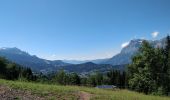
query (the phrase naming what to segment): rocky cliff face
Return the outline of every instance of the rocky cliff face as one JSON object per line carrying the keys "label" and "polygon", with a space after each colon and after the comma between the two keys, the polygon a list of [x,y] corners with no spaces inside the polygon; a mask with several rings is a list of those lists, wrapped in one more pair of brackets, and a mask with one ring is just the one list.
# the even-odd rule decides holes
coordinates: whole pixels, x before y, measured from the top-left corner
{"label": "rocky cliff face", "polygon": [[141,46],[143,41],[148,41],[153,47],[158,48],[156,47],[164,48],[166,44],[166,39],[164,38],[160,40],[150,41],[152,40],[137,39],[131,40],[127,46],[123,48],[122,49],[120,53],[107,60],[103,62],[100,63],[107,64],[116,65],[129,64],[131,62],[131,58],[136,54]]}

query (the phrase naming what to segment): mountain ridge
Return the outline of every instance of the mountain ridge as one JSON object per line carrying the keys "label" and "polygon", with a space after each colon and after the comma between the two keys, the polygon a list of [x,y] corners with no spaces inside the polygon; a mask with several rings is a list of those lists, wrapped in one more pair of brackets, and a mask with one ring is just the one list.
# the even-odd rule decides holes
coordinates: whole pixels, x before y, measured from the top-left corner
{"label": "mountain ridge", "polygon": [[21,65],[25,67],[29,67],[35,71],[39,71],[47,69],[50,70],[52,70],[59,66],[68,65],[68,63],[63,62],[60,60],[56,60],[52,61],[40,58],[34,55],[30,55],[30,54],[15,47],[11,48],[4,48],[0,49],[0,56],[4,57],[11,61]]}
{"label": "mountain ridge", "polygon": [[159,40],[153,40],[139,39],[135,39],[131,40],[127,46],[123,48],[122,48],[121,52],[109,59],[103,62],[99,62],[103,64],[119,65],[123,64],[127,64],[131,63],[131,58],[138,52],[140,47],[141,47],[143,41],[148,41],[151,45],[152,46],[156,48],[157,47],[164,48],[166,43],[166,38],[163,38]]}
{"label": "mountain ridge", "polygon": [[[89,62],[93,63],[93,66],[97,66],[93,69],[96,69],[98,66],[105,65],[111,66],[126,65],[130,63],[131,63],[131,59],[138,51],[138,50],[141,46],[143,41],[147,41],[154,47],[164,47],[165,45],[165,38],[163,38],[159,40],[150,41],[152,40],[138,39],[134,39],[130,41],[128,45],[121,49],[120,53],[119,53],[111,58],[105,59],[88,60],[84,61],[70,61],[69,63],[69,60],[48,60],[40,58],[35,55],[30,55],[30,54],[15,47],[11,48],[0,48],[0,56],[2,56],[8,59],[9,60],[19,64],[26,67],[30,67],[32,69],[36,71],[39,71],[45,73],[58,70],[63,68],[68,69],[71,71],[75,68],[71,66],[73,66],[78,67],[76,66],[81,66],[88,65],[87,67],[87,69],[90,65]],[[75,62],[76,63],[71,63],[71,62]],[[70,69],[71,67],[73,69]],[[69,66],[70,68],[68,68]],[[85,68],[84,66],[83,68]],[[87,63],[88,61],[88,64]],[[95,64],[97,65],[94,65]]]}

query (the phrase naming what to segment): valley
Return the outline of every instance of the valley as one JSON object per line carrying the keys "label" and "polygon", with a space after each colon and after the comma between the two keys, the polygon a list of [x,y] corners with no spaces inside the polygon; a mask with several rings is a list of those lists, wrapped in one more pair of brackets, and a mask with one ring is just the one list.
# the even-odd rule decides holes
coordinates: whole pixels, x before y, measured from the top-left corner
{"label": "valley", "polygon": [[[46,73],[56,72],[56,71],[61,69],[65,70],[69,72],[86,73],[92,72],[97,70],[103,72],[103,71],[106,72],[110,70],[111,69],[121,70],[125,70],[127,64],[131,63],[131,59],[138,51],[138,50],[141,46],[142,41],[144,41],[144,39],[133,39],[135,40],[131,40],[128,45],[121,50],[120,53],[117,54],[111,58],[106,59],[102,59],[82,61],[78,61],[60,60],[53,60],[55,61],[43,59],[38,57],[34,55],[30,55],[30,54],[15,47],[13,48],[1,48],[0,51],[0,56],[3,57],[4,57],[13,62],[21,65],[27,67],[31,68],[33,71],[38,72]],[[159,47],[164,47],[165,45],[165,38],[161,38],[163,39],[153,41],[149,40],[147,40],[152,46],[156,47],[161,46]]]}
{"label": "valley", "polygon": [[0,100],[170,100],[170,15],[170,0],[0,0]]}

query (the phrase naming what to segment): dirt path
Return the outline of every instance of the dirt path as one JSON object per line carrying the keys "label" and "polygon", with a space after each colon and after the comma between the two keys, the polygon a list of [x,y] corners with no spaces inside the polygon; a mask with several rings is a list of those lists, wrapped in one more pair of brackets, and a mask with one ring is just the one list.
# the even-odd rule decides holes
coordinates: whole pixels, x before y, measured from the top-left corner
{"label": "dirt path", "polygon": [[81,91],[80,93],[79,91],[79,96],[80,96],[79,100],[90,100],[91,94],[90,94],[86,92]]}
{"label": "dirt path", "polygon": [[46,100],[42,98],[34,95],[32,94],[30,94],[32,93],[28,91],[24,91],[12,89],[6,86],[2,85],[0,85],[0,99],[3,100],[19,100],[17,99],[22,100]]}
{"label": "dirt path", "polygon": [[[0,100],[49,100],[45,97],[43,97],[33,94],[29,91],[20,90],[9,88],[9,87],[4,85],[0,85]],[[90,100],[90,97],[93,95],[83,91],[80,91],[79,93],[78,91],[78,96],[79,100]],[[63,99],[66,100],[70,100],[69,98],[65,98],[67,99]],[[60,100],[59,98],[55,100]],[[51,96],[50,94],[49,97]]]}

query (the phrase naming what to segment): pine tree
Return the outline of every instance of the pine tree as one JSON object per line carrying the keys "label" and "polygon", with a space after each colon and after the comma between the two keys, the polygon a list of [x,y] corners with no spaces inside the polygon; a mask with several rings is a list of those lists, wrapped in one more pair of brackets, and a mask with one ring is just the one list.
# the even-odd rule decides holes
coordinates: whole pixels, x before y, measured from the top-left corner
{"label": "pine tree", "polygon": [[165,57],[163,69],[163,74],[164,72],[162,80],[163,84],[164,94],[168,95],[168,92],[170,92],[170,83],[169,85],[170,81],[170,36],[168,35],[166,39],[166,44],[164,52],[164,57]]}
{"label": "pine tree", "polygon": [[6,60],[5,59],[0,57],[0,78],[5,78],[6,70]]}
{"label": "pine tree", "polygon": [[98,85],[102,85],[103,81],[103,74],[99,72],[96,72],[95,79],[96,77],[96,84]]}

